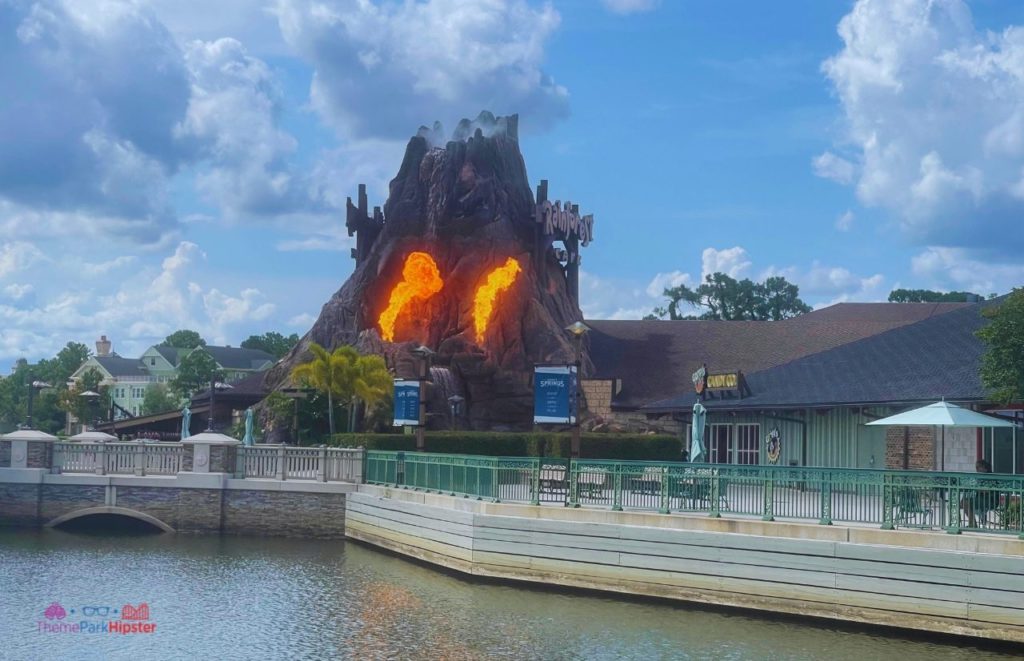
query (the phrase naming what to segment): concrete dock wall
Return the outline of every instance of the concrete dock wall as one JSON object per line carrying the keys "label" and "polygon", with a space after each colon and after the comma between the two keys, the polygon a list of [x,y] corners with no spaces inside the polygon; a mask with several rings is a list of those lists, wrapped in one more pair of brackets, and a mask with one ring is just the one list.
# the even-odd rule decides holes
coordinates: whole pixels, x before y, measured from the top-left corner
{"label": "concrete dock wall", "polygon": [[954,634],[1024,642],[1024,541],[1012,538],[899,531],[746,520],[488,503],[460,498],[363,485],[346,500],[346,536],[471,575],[568,586]]}

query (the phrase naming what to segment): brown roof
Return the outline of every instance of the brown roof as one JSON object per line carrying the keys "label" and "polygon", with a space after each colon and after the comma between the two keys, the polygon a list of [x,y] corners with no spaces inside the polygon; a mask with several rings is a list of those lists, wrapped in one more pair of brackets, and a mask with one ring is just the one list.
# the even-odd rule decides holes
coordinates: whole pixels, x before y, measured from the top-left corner
{"label": "brown roof", "polygon": [[900,304],[894,303],[850,304],[844,303],[783,321],[710,321],[696,320],[666,321],[586,320],[593,332],[588,333],[589,353],[596,372],[586,378],[619,379],[621,390],[612,400],[616,408],[636,408],[692,389],[691,374],[706,363],[710,372],[742,371],[748,374],[869,337],[971,304]]}

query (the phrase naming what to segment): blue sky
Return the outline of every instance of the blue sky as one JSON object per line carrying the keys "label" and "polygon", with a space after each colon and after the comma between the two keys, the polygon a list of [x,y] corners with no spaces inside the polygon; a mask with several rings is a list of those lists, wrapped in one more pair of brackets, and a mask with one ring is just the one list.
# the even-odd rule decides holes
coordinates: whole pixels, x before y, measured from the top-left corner
{"label": "blue sky", "polygon": [[0,364],[49,356],[69,340],[88,343],[105,333],[122,355],[134,355],[177,328],[196,328],[212,342],[236,344],[250,334],[273,330],[303,334],[352,269],[344,227],[344,200],[363,182],[378,205],[416,126],[439,119],[448,126],[483,109],[521,115],[521,143],[531,180],[550,179],[552,196],[572,200],[595,215],[595,242],[584,252],[583,309],[592,318],[638,318],[660,303],[661,289],[718,270],[753,278],[785,274],[813,306],[848,300],[882,300],[896,286],[1004,292],[1024,281],[1020,220],[1024,205],[1024,27],[1024,5],[990,0],[790,0],[775,3],[632,0],[410,0],[402,2],[339,0],[242,0],[0,1],[0,157]]}

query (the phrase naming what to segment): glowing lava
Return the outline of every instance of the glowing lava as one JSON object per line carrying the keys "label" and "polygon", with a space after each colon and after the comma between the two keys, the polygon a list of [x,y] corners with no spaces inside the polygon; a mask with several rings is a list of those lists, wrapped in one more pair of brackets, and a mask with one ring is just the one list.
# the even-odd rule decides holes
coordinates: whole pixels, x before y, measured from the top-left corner
{"label": "glowing lava", "polygon": [[494,308],[494,303],[499,293],[509,288],[514,282],[517,276],[522,270],[517,260],[509,257],[503,266],[496,268],[488,274],[484,284],[477,289],[474,298],[473,308],[474,324],[478,344],[483,342],[485,333]]}
{"label": "glowing lava", "polygon": [[402,279],[391,292],[388,306],[379,316],[379,325],[383,339],[393,342],[395,326],[398,316],[406,305],[414,299],[428,299],[441,290],[444,284],[435,261],[429,254],[422,252],[412,252],[407,256],[402,272]]}

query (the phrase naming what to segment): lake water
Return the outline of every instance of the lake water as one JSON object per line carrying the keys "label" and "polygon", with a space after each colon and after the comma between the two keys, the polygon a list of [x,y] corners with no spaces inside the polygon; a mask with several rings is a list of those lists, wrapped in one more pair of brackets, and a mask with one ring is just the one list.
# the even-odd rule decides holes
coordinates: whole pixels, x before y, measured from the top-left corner
{"label": "lake water", "polygon": [[[98,534],[0,529],[0,658],[24,661],[39,659],[455,659],[878,659],[921,660],[1011,658],[1007,651],[975,648],[966,643],[937,643],[738,614],[708,611],[660,602],[621,600],[597,596],[468,581],[349,542],[207,536]],[[65,629],[118,621],[124,604],[136,607],[148,605],[148,623],[157,625],[152,633],[69,632]],[[56,602],[66,616],[47,619],[43,614]]]}

